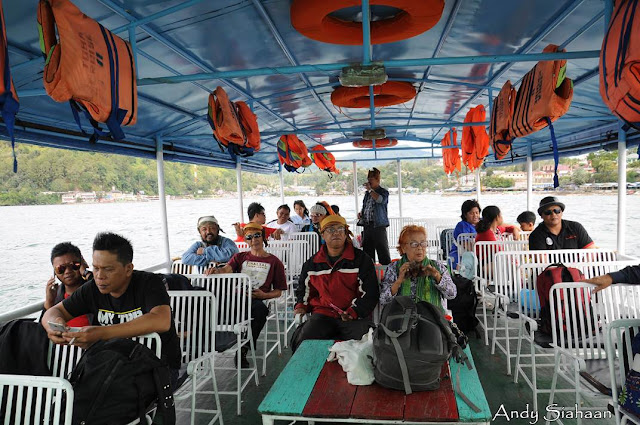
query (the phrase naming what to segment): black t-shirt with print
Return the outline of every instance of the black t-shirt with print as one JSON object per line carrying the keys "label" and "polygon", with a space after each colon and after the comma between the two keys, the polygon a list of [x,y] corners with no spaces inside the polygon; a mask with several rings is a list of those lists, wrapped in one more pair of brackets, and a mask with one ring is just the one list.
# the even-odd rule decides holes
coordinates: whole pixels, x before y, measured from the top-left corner
{"label": "black t-shirt with print", "polygon": [[[78,289],[68,298],[63,301],[63,306],[72,316],[76,317],[85,314],[93,314],[92,326],[108,326],[128,322],[147,313],[155,307],[162,305],[170,305],[170,299],[160,276],[156,274],[134,270],[130,283],[125,292],[120,297],[116,298],[108,294],[101,294],[93,280],[89,281]],[[167,332],[159,333],[162,343],[162,355],[172,369],[179,369],[181,364],[181,358],[178,338],[173,320],[171,320],[171,327]]]}
{"label": "black t-shirt with print", "polygon": [[590,247],[594,243],[587,232],[581,224],[577,222],[566,220],[562,220],[562,226],[559,234],[555,235],[549,231],[544,222],[539,224],[529,236],[529,250],[547,250],[570,249],[582,249]]}

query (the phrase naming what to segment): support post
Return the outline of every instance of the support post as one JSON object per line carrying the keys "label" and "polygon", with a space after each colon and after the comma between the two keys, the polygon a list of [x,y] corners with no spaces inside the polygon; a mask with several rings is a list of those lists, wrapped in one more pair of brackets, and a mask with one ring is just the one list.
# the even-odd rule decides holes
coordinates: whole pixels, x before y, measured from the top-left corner
{"label": "support post", "polygon": [[619,121],[618,138],[618,206],[617,229],[617,249],[620,254],[624,254],[626,242],[625,238],[626,224],[626,185],[627,181],[626,174],[627,170],[626,163],[626,144],[627,136],[626,132],[623,128],[623,123]]}
{"label": "support post", "polygon": [[239,215],[240,219],[239,221],[241,224],[244,220],[244,214],[243,216],[244,211],[243,202],[242,179],[242,170],[241,163],[237,162],[236,166],[237,188],[239,203]]}
{"label": "support post", "polygon": [[158,182],[158,194],[160,203],[162,224],[163,246],[163,253],[165,265],[165,271],[169,272],[171,265],[168,224],[165,186],[163,152],[163,145],[161,137],[157,136],[156,141],[157,176]]}
{"label": "support post", "polygon": [[396,159],[397,165],[397,175],[398,193],[399,215],[400,218],[403,218],[402,199],[402,180],[401,167],[401,163],[400,159]]}
{"label": "support post", "polygon": [[282,166],[282,164],[280,164],[279,176],[280,178],[280,191],[281,201],[281,205],[284,205],[285,203],[284,181],[284,176]]}
{"label": "support post", "polygon": [[532,147],[530,142],[528,148],[528,152],[526,164],[527,176],[527,211],[532,211],[532,193],[533,179],[532,156]]}
{"label": "support post", "polygon": [[357,215],[359,211],[358,192],[357,168],[357,166],[356,161],[352,161],[353,167],[353,180],[354,190],[355,210],[354,208],[356,218],[357,220]]}
{"label": "support post", "polygon": [[480,168],[476,169],[476,198],[479,204],[480,203],[481,205],[481,185]]}

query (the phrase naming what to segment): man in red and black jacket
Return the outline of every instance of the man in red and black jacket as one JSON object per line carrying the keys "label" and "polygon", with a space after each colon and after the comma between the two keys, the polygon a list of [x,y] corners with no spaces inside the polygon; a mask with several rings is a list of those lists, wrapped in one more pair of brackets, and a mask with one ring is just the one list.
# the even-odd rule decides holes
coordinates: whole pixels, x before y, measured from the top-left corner
{"label": "man in red and black jacket", "polygon": [[379,288],[374,266],[370,257],[361,250],[354,248],[348,235],[349,231],[345,219],[341,216],[331,215],[321,221],[320,232],[326,242],[314,256],[305,262],[296,291],[296,299],[295,314],[303,314],[311,313],[310,319],[297,328],[292,338],[292,350],[295,351],[302,341],[309,339],[337,339],[341,340],[360,339],[374,323],[369,318],[379,299]]}

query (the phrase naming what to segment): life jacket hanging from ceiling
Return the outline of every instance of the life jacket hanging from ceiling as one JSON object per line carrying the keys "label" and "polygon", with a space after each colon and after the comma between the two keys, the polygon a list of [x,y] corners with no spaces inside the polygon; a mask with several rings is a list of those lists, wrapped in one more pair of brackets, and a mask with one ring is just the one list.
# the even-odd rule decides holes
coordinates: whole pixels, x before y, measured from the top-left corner
{"label": "life jacket hanging from ceiling", "polygon": [[[552,61],[540,61],[524,76],[516,96],[514,114],[510,129],[510,138],[514,138],[527,135],[549,126],[553,146],[554,162],[554,188],[559,186],[557,171],[559,160],[558,148],[552,123],[566,113],[570,106],[573,93],[573,81],[566,77],[566,59]],[[550,44],[542,51],[545,53],[562,51],[556,45]]]}
{"label": "life jacket hanging from ceiling", "polygon": [[510,131],[511,121],[513,117],[516,97],[516,91],[511,84],[510,80],[507,80],[500,91],[497,97],[494,97],[490,119],[490,129],[489,131],[490,139],[495,158],[499,160],[504,158],[511,149],[512,140],[510,136]]}
{"label": "life jacket hanging from ceiling", "polygon": [[41,50],[45,58],[43,78],[44,86],[48,95],[57,102],[69,101],[75,119],[82,132],[79,115],[80,110],[86,115],[94,128],[93,141],[99,136],[109,135],[100,128],[99,123],[106,123],[113,140],[123,140],[125,136],[121,126],[135,125],[137,117],[137,91],[135,65],[130,45],[126,42],[83,13],[70,0],[39,0],[37,16]]}
{"label": "life jacket hanging from ceiling", "polygon": [[[398,144],[398,140],[394,138],[385,138],[381,139],[375,139],[375,145],[376,149],[396,146]],[[357,141],[352,142],[352,145],[357,148],[365,148],[369,149],[373,148],[373,140],[368,140],[362,139]]]}
{"label": "life jacket hanging from ceiling", "polygon": [[614,114],[624,121],[628,125],[640,130],[640,6],[640,0],[616,0],[614,6],[614,11],[604,38],[600,55],[599,71],[600,77],[600,92],[604,102]]}
{"label": "life jacket hanging from ceiling", "polygon": [[318,168],[324,171],[331,173],[339,174],[339,170],[336,168],[335,159],[334,155],[326,150],[323,145],[315,145],[311,150],[311,156],[314,162]]}
{"label": "life jacket hanging from ceiling", "polygon": [[[416,95],[416,91],[413,85],[407,82],[390,81],[380,85],[373,86],[374,98],[374,107],[383,107],[401,104],[413,99]],[[339,86],[331,94],[331,101],[335,106],[351,108],[370,108],[370,103],[369,86],[359,87],[349,87]]]}
{"label": "life jacket hanging from ceiling", "polygon": [[[443,162],[443,166],[445,173],[449,175],[454,171],[458,173],[461,171],[461,164],[458,146],[457,143],[457,132],[455,128],[453,128],[446,133],[441,142],[441,147],[455,146],[454,148],[442,149]],[[451,135],[453,132],[453,139],[451,139]]]}
{"label": "life jacket hanging from ceiling", "polygon": [[[489,140],[484,124],[477,126],[463,127],[461,144],[462,154],[462,163],[467,167],[469,171],[473,171],[481,166],[485,158],[488,154]],[[479,105],[469,110],[465,118],[464,122],[469,123],[473,122],[484,123],[486,116],[486,111],[484,105]]]}
{"label": "life jacket hanging from ceiling", "polygon": [[0,0],[0,23],[2,27],[0,34],[2,38],[0,46],[0,71],[1,75],[0,82],[0,112],[7,128],[8,134],[11,140],[13,159],[13,172],[17,173],[17,157],[15,151],[15,141],[14,134],[15,116],[19,109],[19,99],[15,89],[11,75],[7,43],[6,30],[2,4],[2,0]]}
{"label": "life jacket hanging from ceiling", "polygon": [[312,161],[308,154],[308,150],[305,144],[294,134],[285,134],[280,137],[277,146],[279,160],[286,170],[290,172],[296,171],[301,167],[309,167],[312,163]]}
{"label": "life jacket hanging from ceiling", "polygon": [[251,155],[260,150],[260,135],[256,117],[245,102],[239,101],[234,103],[230,101],[225,91],[222,87],[218,86],[209,96],[208,105],[208,121],[213,131],[214,137],[222,151],[226,148],[233,161],[238,156],[246,157]]}

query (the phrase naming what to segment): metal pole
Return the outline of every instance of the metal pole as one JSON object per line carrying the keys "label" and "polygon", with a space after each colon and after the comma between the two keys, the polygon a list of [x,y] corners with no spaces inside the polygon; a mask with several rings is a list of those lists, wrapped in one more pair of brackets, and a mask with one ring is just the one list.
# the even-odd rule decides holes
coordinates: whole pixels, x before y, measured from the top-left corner
{"label": "metal pole", "polygon": [[280,169],[279,173],[280,181],[280,190],[281,200],[281,204],[285,204],[285,200],[284,183],[284,176],[282,168],[282,166],[280,163]]}
{"label": "metal pole", "polygon": [[476,198],[479,204],[480,203],[481,205],[481,185],[480,168],[476,169]]}
{"label": "metal pole", "polygon": [[171,259],[169,241],[167,210],[165,188],[163,153],[163,146],[161,137],[157,136],[156,141],[157,176],[158,182],[158,194],[160,203],[162,224],[163,244],[163,250],[165,265],[165,271],[169,272],[171,264]]}
{"label": "metal pole", "polygon": [[626,144],[627,136],[626,132],[623,128],[623,123],[619,121],[618,150],[618,206],[617,229],[617,249],[619,254],[624,254],[626,242],[625,238],[626,214],[626,185],[627,181],[626,174]]}
{"label": "metal pole", "polygon": [[240,162],[239,161],[236,165],[237,188],[238,195],[239,199],[240,221],[238,222],[244,222],[244,218],[243,211],[244,213],[243,202],[242,179],[242,167]]}
{"label": "metal pole", "polygon": [[355,212],[356,218],[359,211],[358,192],[357,168],[357,166],[356,161],[352,161],[353,167],[353,180],[354,188]]}
{"label": "metal pole", "polygon": [[398,193],[399,213],[399,217],[403,219],[402,198],[402,180],[401,167],[401,163],[400,159],[396,159],[397,165],[397,175]]}
{"label": "metal pole", "polygon": [[528,153],[526,162],[527,178],[527,211],[532,211],[532,192],[533,180],[532,157],[532,148],[530,142],[528,148]]}

